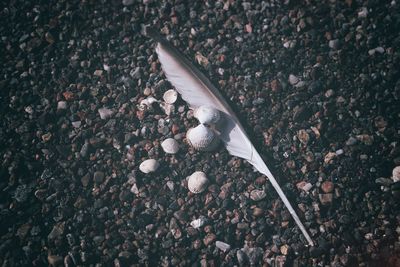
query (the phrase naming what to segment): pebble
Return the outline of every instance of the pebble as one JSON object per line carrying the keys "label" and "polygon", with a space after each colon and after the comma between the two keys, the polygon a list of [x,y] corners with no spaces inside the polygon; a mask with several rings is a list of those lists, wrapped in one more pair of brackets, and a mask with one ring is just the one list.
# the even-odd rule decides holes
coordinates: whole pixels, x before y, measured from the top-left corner
{"label": "pebble", "polygon": [[329,47],[334,50],[337,50],[339,47],[339,40],[337,39],[333,39],[335,40],[330,40],[329,43]]}
{"label": "pebble", "polygon": [[210,234],[207,234],[203,240],[204,245],[207,246],[211,245],[216,239],[216,235],[212,233],[208,233]]}
{"label": "pebble", "polygon": [[290,84],[294,86],[295,85],[301,80],[296,76],[292,74],[290,74],[288,80]]}
{"label": "pebble", "polygon": [[280,252],[284,255],[287,255],[289,250],[289,246],[285,244],[286,245],[282,245],[280,248]]}
{"label": "pebble", "polygon": [[298,139],[299,139],[302,144],[307,145],[310,139],[309,135],[306,130],[302,129],[303,130],[299,130],[297,134]]}
{"label": "pebble", "polygon": [[94,73],[95,76],[101,77],[103,74],[103,70],[95,70]]}
{"label": "pebble", "polygon": [[64,232],[65,226],[65,222],[62,222],[58,223],[53,227],[51,231],[48,235],[48,239],[52,240],[57,238],[61,237]]}
{"label": "pebble", "polygon": [[67,109],[67,102],[65,101],[59,101],[57,104],[57,110],[63,110]]}
{"label": "pebble", "polygon": [[103,182],[105,175],[104,173],[100,171],[96,171],[93,176],[93,179],[94,183],[99,184],[101,184]]}
{"label": "pebble", "polygon": [[304,181],[302,181],[296,184],[296,186],[297,188],[306,192],[307,192],[312,188],[312,184]]}
{"label": "pebble", "polygon": [[321,184],[321,188],[324,193],[331,193],[333,191],[334,187],[333,183],[330,181],[325,181]]}
{"label": "pebble", "polygon": [[392,180],[395,182],[399,182],[400,180],[400,166],[396,166],[392,171]]}
{"label": "pebble", "polygon": [[228,244],[224,242],[220,241],[216,241],[215,245],[216,245],[217,248],[224,252],[226,252],[230,250],[231,246]]}
{"label": "pebble", "polygon": [[362,7],[358,12],[358,17],[361,18],[366,18],[368,14],[368,9],[366,7]]}
{"label": "pebble", "polygon": [[133,0],[122,0],[122,4],[125,6],[129,6],[134,4],[135,1]]}
{"label": "pebble", "polygon": [[250,192],[250,198],[255,201],[259,201],[265,198],[266,196],[266,192],[264,190],[260,190],[256,189]]}
{"label": "pebble", "polygon": [[328,193],[324,194],[319,194],[319,199],[322,205],[330,205],[328,204],[332,203],[333,198],[333,194],[331,193]]}
{"label": "pebble", "polygon": [[87,187],[90,181],[90,177],[89,174],[85,174],[87,175],[82,176],[81,181],[82,185],[85,187]]}
{"label": "pebble", "polygon": [[100,118],[104,120],[110,118],[113,114],[114,112],[111,110],[107,108],[101,108],[97,110],[99,111],[98,112],[100,116]]}
{"label": "pebble", "polygon": [[98,246],[100,246],[103,242],[105,239],[105,237],[103,236],[95,236],[93,239],[94,244]]}
{"label": "pebble", "polygon": [[386,186],[390,186],[393,182],[394,181],[388,178],[380,177],[376,179],[375,178],[375,183],[380,184]]}
{"label": "pebble", "polygon": [[204,216],[200,216],[199,218],[192,221],[191,221],[190,225],[194,228],[197,229],[203,226],[206,222],[206,218]]}
{"label": "pebble", "polygon": [[328,152],[325,156],[324,158],[324,162],[327,164],[333,163],[332,162],[332,160],[336,157],[336,153],[332,152]]}
{"label": "pebble", "polygon": [[58,255],[48,255],[47,259],[48,261],[49,266],[54,267],[62,266],[63,264],[63,257],[62,257]]}

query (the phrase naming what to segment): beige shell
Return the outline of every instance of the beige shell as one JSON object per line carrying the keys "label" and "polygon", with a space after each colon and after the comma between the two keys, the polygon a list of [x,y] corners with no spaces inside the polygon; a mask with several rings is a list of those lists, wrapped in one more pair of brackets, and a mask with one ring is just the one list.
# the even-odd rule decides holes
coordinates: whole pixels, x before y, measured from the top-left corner
{"label": "beige shell", "polygon": [[159,162],[157,160],[153,159],[147,159],[140,164],[139,168],[141,172],[148,174],[146,173],[154,172],[158,169],[159,165]]}
{"label": "beige shell", "polygon": [[168,104],[172,104],[176,102],[178,95],[177,91],[176,91],[172,89],[169,90],[168,90],[164,93],[163,97],[164,101]]}
{"label": "beige shell", "polygon": [[220,119],[220,114],[219,110],[216,109],[211,107],[205,106],[200,106],[194,110],[194,117],[198,119],[200,123],[205,124],[213,124],[217,123]]}
{"label": "beige shell", "polygon": [[169,154],[173,154],[177,153],[179,149],[179,145],[177,141],[175,139],[171,138],[168,138],[161,143],[161,147],[162,147],[165,153]]}
{"label": "beige shell", "polygon": [[195,194],[203,192],[206,188],[208,183],[208,180],[204,172],[199,171],[195,172],[188,178],[188,190]]}
{"label": "beige shell", "polygon": [[210,151],[216,148],[218,144],[218,139],[216,135],[213,130],[206,126],[202,124],[199,124],[199,125],[193,128],[189,129],[186,136],[188,141],[192,147],[193,146],[196,150],[205,151]]}

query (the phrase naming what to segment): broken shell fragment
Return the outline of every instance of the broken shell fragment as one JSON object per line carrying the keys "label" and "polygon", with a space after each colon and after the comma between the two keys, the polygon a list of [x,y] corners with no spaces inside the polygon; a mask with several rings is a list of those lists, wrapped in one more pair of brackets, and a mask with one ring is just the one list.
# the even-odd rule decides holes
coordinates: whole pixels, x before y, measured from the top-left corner
{"label": "broken shell fragment", "polygon": [[173,154],[177,153],[179,149],[179,145],[177,141],[175,139],[171,138],[168,138],[161,143],[161,147],[162,147],[165,153],[169,154]]}
{"label": "broken shell fragment", "polygon": [[194,117],[198,119],[200,123],[205,124],[213,124],[217,123],[220,119],[220,114],[219,110],[216,109],[211,107],[205,106],[201,106],[194,110]]}
{"label": "broken shell fragment", "polygon": [[151,96],[147,97],[147,98],[142,100],[139,105],[139,109],[144,110],[146,107],[149,108],[151,107],[153,103],[158,102],[158,100]]}
{"label": "broken shell fragment", "polygon": [[202,124],[188,130],[187,135],[187,139],[191,146],[193,146],[196,150],[205,151],[210,151],[216,148],[218,144],[218,139],[216,135],[213,130],[206,126]]}
{"label": "broken shell fragment", "polygon": [[190,191],[191,192],[197,194],[202,192],[205,190],[208,183],[208,180],[204,172],[198,171],[196,172],[195,172],[189,177],[188,182],[188,188]]}
{"label": "broken shell fragment", "polygon": [[158,169],[159,165],[159,162],[157,160],[153,159],[149,159],[142,162],[139,167],[140,171],[147,174],[147,173],[154,172]]}
{"label": "broken shell fragment", "polygon": [[169,90],[168,90],[164,93],[163,97],[164,101],[168,104],[172,104],[176,102],[178,95],[177,91],[176,91],[172,89]]}

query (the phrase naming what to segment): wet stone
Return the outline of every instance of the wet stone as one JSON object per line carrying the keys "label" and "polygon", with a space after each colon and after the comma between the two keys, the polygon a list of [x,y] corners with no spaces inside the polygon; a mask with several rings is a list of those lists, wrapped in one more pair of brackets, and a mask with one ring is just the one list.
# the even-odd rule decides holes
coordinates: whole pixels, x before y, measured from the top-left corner
{"label": "wet stone", "polygon": [[103,182],[105,175],[102,171],[96,171],[93,176],[93,179],[94,183],[99,184],[101,184]]}

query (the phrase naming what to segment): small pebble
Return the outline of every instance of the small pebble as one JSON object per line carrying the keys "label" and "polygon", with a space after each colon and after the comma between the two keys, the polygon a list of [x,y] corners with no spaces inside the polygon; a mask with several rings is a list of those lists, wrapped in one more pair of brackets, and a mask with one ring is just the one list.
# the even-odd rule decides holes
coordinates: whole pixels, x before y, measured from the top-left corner
{"label": "small pebble", "polygon": [[224,242],[220,241],[216,241],[216,244],[215,242],[216,247],[220,249],[221,251],[226,252],[230,250],[231,246],[228,244]]}
{"label": "small pebble", "polygon": [[250,198],[255,201],[259,201],[265,198],[266,196],[266,192],[264,190],[260,190],[256,189],[250,192]]}
{"label": "small pebble", "polygon": [[392,180],[395,182],[399,182],[400,180],[400,166],[396,166],[392,171]]}
{"label": "small pebble", "polygon": [[98,109],[98,112],[100,116],[100,118],[104,120],[110,118],[114,112],[111,110],[107,108],[102,108]]}
{"label": "small pebble", "polygon": [[333,191],[334,187],[333,183],[330,181],[325,181],[321,184],[321,188],[324,193],[331,193]]}

